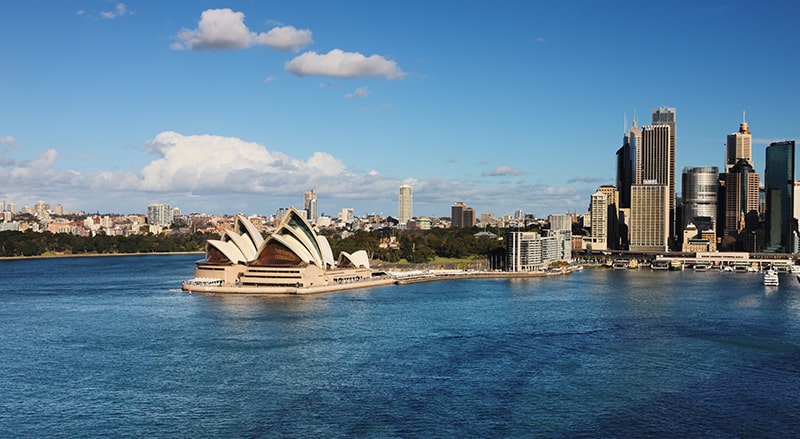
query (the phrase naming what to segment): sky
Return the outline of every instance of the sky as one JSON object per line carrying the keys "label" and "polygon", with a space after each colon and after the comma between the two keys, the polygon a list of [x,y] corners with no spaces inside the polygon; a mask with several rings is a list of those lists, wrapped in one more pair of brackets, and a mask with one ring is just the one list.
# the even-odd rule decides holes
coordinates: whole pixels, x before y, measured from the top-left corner
{"label": "sky", "polygon": [[755,168],[763,173],[765,147],[772,141],[800,138],[800,33],[796,32],[800,3],[784,1],[562,2],[530,0],[508,1],[180,1],[32,0],[0,3],[0,200],[32,206],[38,199],[74,212],[144,213],[149,203],[168,203],[184,212],[270,214],[285,206],[302,207],[304,191],[316,190],[320,214],[334,215],[345,207],[356,212],[397,216],[399,185],[413,186],[413,216],[449,216],[452,203],[462,201],[480,213],[503,215],[519,210],[542,217],[555,213],[585,212],[598,185],[615,183],[615,153],[632,118],[649,125],[652,109],[664,106],[677,108],[677,182],[683,167],[724,165],[726,135],[736,131],[744,116],[752,131]]}

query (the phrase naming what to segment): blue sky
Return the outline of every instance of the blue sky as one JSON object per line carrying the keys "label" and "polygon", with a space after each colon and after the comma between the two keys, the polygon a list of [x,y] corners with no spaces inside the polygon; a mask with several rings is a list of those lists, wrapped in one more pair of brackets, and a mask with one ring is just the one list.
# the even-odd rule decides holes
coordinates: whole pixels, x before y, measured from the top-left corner
{"label": "blue sky", "polygon": [[756,169],[763,173],[764,149],[770,141],[800,138],[798,72],[800,40],[796,22],[800,8],[793,2],[694,1],[658,2],[443,1],[174,1],[0,1],[0,199],[22,206],[41,200],[73,210],[126,213],[145,212],[147,203],[167,203],[188,212],[269,214],[281,207],[302,205],[303,191],[316,189],[320,213],[334,214],[344,207],[396,216],[399,184],[413,185],[414,215],[448,216],[451,204],[462,200],[481,213],[508,214],[518,209],[538,215],[587,210],[590,194],[601,184],[614,183],[615,153],[635,112],[641,126],[649,123],[653,107],[677,107],[677,179],[683,166],[723,166],[725,135],[737,131],[744,110],[753,136]]}

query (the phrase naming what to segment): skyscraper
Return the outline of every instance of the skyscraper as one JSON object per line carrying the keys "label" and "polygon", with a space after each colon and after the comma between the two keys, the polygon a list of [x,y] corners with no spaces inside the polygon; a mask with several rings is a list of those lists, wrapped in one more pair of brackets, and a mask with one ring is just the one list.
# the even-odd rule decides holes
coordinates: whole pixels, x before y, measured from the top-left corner
{"label": "skyscraper", "polygon": [[412,199],[412,187],[409,185],[401,185],[399,188],[398,211],[398,219],[399,223],[406,223],[413,217],[412,210],[413,206]]}
{"label": "skyscraper", "polygon": [[669,206],[668,199],[669,187],[663,184],[659,184],[652,179],[641,184],[633,185],[631,189],[631,214],[629,231],[630,236],[629,247],[630,251],[667,251],[669,242]]}
{"label": "skyscraper", "polygon": [[737,133],[729,134],[727,137],[726,160],[726,173],[735,165],[736,165],[739,159],[745,159],[751,166],[755,166],[752,160],[752,136],[749,130],[748,124],[743,120],[739,127],[739,131]]}
{"label": "skyscraper", "polygon": [[719,176],[718,167],[687,167],[682,171],[683,227],[693,224],[701,231],[706,230],[715,230],[717,211],[717,197]]}
{"label": "skyscraper", "polygon": [[465,203],[461,202],[455,202],[451,207],[451,228],[458,228],[463,227],[463,212],[466,207]]}
{"label": "skyscraper", "polygon": [[675,221],[675,161],[676,139],[676,108],[660,107],[653,110],[652,117],[652,125],[642,127],[641,134],[641,140],[635,150],[634,184],[642,184],[646,181],[654,181],[658,184],[666,185],[668,190],[667,196],[668,200],[668,231],[670,238],[674,237]]}
{"label": "skyscraper", "polygon": [[638,127],[636,119],[634,118],[631,129],[624,134],[622,147],[616,152],[617,161],[616,186],[619,193],[619,208],[630,208],[630,188],[634,181],[634,156],[637,146],[641,141],[641,132]]}
{"label": "skyscraper", "polygon": [[303,204],[306,214],[307,218],[312,224],[316,221],[318,217],[317,202],[317,198],[314,188],[312,190],[304,193],[304,200]]}
{"label": "skyscraper", "polygon": [[740,159],[727,173],[723,174],[720,179],[724,188],[724,222],[722,226],[722,236],[737,237],[744,229],[753,229],[757,227],[759,208],[759,194],[760,176],[754,170],[751,164],[745,159]]}
{"label": "skyscraper", "polygon": [[795,141],[772,142],[766,149],[765,187],[766,201],[766,236],[765,251],[784,252],[793,252],[796,230],[793,218],[794,169],[795,159]]}
{"label": "skyscraper", "polygon": [[591,197],[590,207],[591,213],[590,228],[591,226],[591,249],[594,251],[608,249],[608,204],[606,195],[600,191],[596,191]]}
{"label": "skyscraper", "polygon": [[468,206],[463,202],[456,202],[451,207],[451,228],[472,228],[476,223],[476,215],[474,209]]}

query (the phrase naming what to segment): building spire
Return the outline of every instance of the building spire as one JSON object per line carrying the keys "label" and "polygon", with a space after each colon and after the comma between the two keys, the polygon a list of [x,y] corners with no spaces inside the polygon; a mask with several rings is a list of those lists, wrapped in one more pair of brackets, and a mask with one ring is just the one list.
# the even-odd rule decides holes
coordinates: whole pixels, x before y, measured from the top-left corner
{"label": "building spire", "polygon": [[746,122],[746,113],[743,109],[743,114],[742,123],[740,124],[739,133],[744,134],[750,134],[749,128],[747,123]]}

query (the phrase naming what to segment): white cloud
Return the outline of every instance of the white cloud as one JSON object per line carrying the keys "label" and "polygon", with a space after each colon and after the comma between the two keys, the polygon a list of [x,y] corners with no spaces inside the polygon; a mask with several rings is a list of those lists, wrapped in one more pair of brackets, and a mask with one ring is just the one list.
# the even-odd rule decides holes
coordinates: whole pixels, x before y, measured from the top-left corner
{"label": "white cloud", "polygon": [[482,175],[485,176],[512,176],[521,175],[525,173],[523,170],[509,166],[500,166],[491,171],[484,172]]}
{"label": "white cloud", "polygon": [[389,79],[402,78],[405,74],[394,61],[388,60],[379,55],[372,55],[368,57],[356,52],[345,52],[339,49],[334,49],[325,54],[319,54],[313,51],[306,52],[287,62],[285,66],[286,70],[298,76],[308,76],[312,75],[347,78],[366,77],[383,77]]}
{"label": "white cloud", "polygon": [[278,79],[276,78],[278,77],[272,76],[265,78],[264,81],[265,84],[268,84]]}
{"label": "white cloud", "polygon": [[[127,6],[123,3],[117,3],[113,11],[105,11],[100,13],[100,17],[106,19],[112,19],[130,14],[131,12],[127,10]],[[82,10],[81,13],[82,16]]]}
{"label": "white cloud", "polygon": [[[186,135],[170,131],[160,133],[144,145],[144,152],[153,156],[149,163],[139,170],[82,172],[58,169],[64,165],[55,149],[45,150],[32,160],[4,160],[0,153],[0,188],[14,191],[0,194],[5,199],[20,205],[31,204],[40,199],[76,210],[127,213],[142,213],[150,202],[165,202],[190,212],[229,213],[244,211],[251,213],[271,213],[277,208],[299,203],[304,190],[315,186],[327,209],[334,212],[342,207],[353,207],[362,213],[372,211],[395,215],[397,186],[408,182],[414,187],[415,213],[419,215],[447,214],[453,201],[462,200],[480,212],[491,212],[500,215],[520,209],[542,215],[584,208],[595,189],[593,185],[550,186],[521,181],[503,180],[494,185],[483,181],[454,180],[431,176],[416,177],[385,175],[372,168],[359,172],[348,171],[344,162],[327,152],[318,151],[303,159],[269,149],[261,144],[236,138],[213,135]],[[14,138],[7,136],[0,139],[7,143]],[[81,166],[90,166],[90,162],[82,162]]]}
{"label": "white cloud", "polygon": [[288,50],[297,51],[312,42],[312,35],[310,30],[299,30],[292,26],[275,27],[265,34],[261,33],[253,38],[256,44],[269,46],[277,50]]}
{"label": "white cloud", "polygon": [[353,91],[354,92],[349,93],[344,96],[347,99],[360,98],[364,98],[368,97],[370,92],[368,87],[360,87]]}
{"label": "white cloud", "polygon": [[292,26],[276,27],[265,33],[259,33],[251,32],[244,22],[245,14],[226,8],[222,9],[209,9],[202,12],[200,20],[196,29],[182,29],[176,36],[177,41],[170,46],[176,50],[190,49],[195,50],[222,50],[241,49],[256,45],[267,46],[279,50],[297,50],[312,42],[312,35],[310,30],[299,30]]}
{"label": "white cloud", "polygon": [[210,190],[247,191],[268,193],[285,190],[287,185],[311,182],[337,176],[343,172],[345,164],[329,154],[317,151],[307,160],[294,159],[280,152],[272,152],[262,145],[236,138],[211,135],[194,135],[186,136],[173,132],[162,132],[146,144],[146,151],[161,156],[141,169],[141,189],[155,191],[182,190]]}

